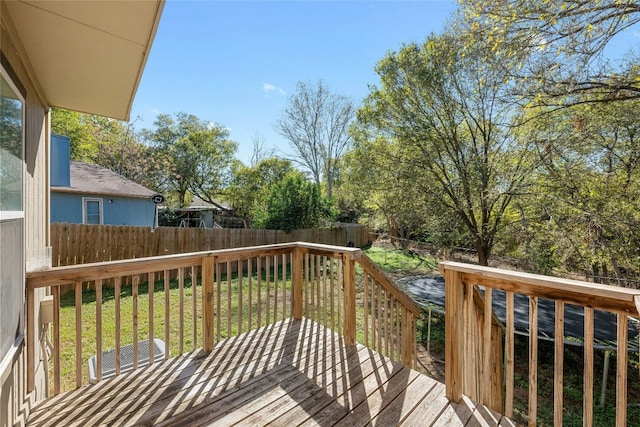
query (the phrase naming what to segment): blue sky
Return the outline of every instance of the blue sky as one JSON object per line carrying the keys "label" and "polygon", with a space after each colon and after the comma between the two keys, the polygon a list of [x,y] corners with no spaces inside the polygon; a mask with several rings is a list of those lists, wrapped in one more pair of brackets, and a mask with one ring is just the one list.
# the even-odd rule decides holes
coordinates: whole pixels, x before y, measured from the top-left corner
{"label": "blue sky", "polygon": [[[239,144],[238,158],[247,164],[250,158],[253,140],[257,135],[265,141],[265,148],[275,148],[278,154],[290,154],[288,143],[275,132],[273,126],[287,105],[287,97],[293,94],[298,81],[315,81],[322,78],[335,93],[350,96],[357,104],[369,93],[368,85],[379,83],[374,66],[387,52],[400,49],[403,43],[423,41],[428,34],[440,32],[456,8],[455,0],[387,1],[190,1],[167,0],[156,37],[134,102],[131,116],[138,128],[151,128],[157,113],[173,114],[182,111],[225,126],[230,130],[230,137]],[[640,35],[637,24],[614,39],[606,49],[611,58],[620,58],[630,49],[637,49]]]}
{"label": "blue sky", "polygon": [[133,106],[131,118],[142,117],[135,124],[136,128],[151,128],[157,113],[171,114],[182,111],[230,128],[230,137],[239,144],[238,158],[247,163],[251,157],[252,141],[257,134],[264,139],[266,148],[275,147],[279,153],[288,153],[288,143],[274,131],[273,126],[287,104],[287,97],[294,94],[296,82],[323,79],[333,91],[351,97],[357,104],[368,92],[368,85],[379,83],[373,67],[389,51],[398,50],[404,42],[422,41],[429,33],[441,30],[455,9],[455,1],[211,1],[185,1],[167,0],[158,30]]}

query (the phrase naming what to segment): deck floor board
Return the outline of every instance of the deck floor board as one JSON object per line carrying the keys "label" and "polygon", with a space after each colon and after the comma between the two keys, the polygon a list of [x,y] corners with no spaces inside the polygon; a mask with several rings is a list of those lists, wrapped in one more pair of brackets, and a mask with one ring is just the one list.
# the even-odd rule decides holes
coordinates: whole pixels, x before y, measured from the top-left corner
{"label": "deck floor board", "polygon": [[56,425],[75,426],[226,426],[235,425],[258,426],[335,426],[396,425],[412,426],[439,425],[513,425],[485,407],[478,407],[466,397],[458,405],[447,401],[443,384],[397,363],[362,345],[346,348],[340,336],[308,319],[297,321],[287,319],[251,332],[219,342],[210,354],[199,351],[176,357],[140,370],[78,389],[41,402],[32,410],[27,425],[33,427],[43,427]]}

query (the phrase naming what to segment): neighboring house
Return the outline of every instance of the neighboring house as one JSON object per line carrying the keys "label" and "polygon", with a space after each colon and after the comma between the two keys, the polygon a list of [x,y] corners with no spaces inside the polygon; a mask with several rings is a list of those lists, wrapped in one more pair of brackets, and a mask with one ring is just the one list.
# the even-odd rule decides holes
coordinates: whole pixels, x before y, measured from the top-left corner
{"label": "neighboring house", "polygon": [[175,210],[180,216],[181,220],[179,224],[180,227],[193,227],[216,228],[222,227],[220,223],[220,217],[224,215],[229,216],[232,211],[230,207],[220,202],[214,204],[206,202],[195,196],[189,206],[183,208],[179,208]]}
{"label": "neighboring house", "polygon": [[156,205],[151,198],[157,193],[145,187],[121,176],[110,170],[95,164],[71,161],[69,157],[69,140],[66,136],[51,135],[51,222],[120,225],[156,227]]}
{"label": "neighboring house", "polygon": [[[47,396],[47,381],[39,337],[45,337],[46,324],[40,324],[39,303],[32,309],[26,310],[26,273],[51,267],[49,167],[50,159],[50,107],[57,107],[125,120],[129,119],[131,107],[159,22],[165,0],[138,2],[88,2],[11,1],[1,0],[0,5],[0,376],[0,426],[22,425],[35,402]],[[45,287],[28,293],[36,302],[41,301],[47,292]],[[34,366],[35,372],[26,369],[27,365]],[[33,348],[33,353],[25,351],[25,347]]]}

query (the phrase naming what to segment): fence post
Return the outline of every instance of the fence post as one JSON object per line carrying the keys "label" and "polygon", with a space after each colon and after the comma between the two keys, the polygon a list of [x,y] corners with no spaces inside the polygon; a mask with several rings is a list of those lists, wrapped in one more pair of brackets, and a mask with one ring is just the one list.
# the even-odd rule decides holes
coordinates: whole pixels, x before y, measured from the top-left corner
{"label": "fence post", "polygon": [[356,274],[355,261],[352,257],[351,253],[346,253],[343,255],[344,281],[344,334],[345,344],[348,346],[354,346],[356,341]]}
{"label": "fence post", "polygon": [[303,291],[302,287],[303,277],[303,252],[301,248],[296,245],[292,254],[292,287],[293,291],[292,298],[292,304],[293,318],[296,320],[302,320],[302,307]]}
{"label": "fence post", "polygon": [[444,269],[445,285],[445,375],[446,395],[449,400],[457,403],[461,400],[463,392],[464,346],[464,318],[463,314],[464,290],[461,273]]}
{"label": "fence post", "polygon": [[[208,352],[213,351],[214,333],[213,319],[214,315],[213,309],[214,291],[214,276],[215,256],[205,256],[202,259],[202,312],[203,338],[203,351]],[[194,278],[194,284],[196,279]]]}

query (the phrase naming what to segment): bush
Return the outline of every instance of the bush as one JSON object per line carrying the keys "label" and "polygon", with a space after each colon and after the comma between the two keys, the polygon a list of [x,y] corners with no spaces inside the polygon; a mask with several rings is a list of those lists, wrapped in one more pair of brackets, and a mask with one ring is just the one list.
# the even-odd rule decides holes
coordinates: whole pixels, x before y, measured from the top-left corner
{"label": "bush", "polygon": [[328,218],[331,205],[322,198],[319,186],[312,183],[299,173],[292,173],[287,176],[272,189],[264,207],[254,213],[253,228],[279,229],[288,232],[298,229],[304,229],[318,227],[323,219]]}

